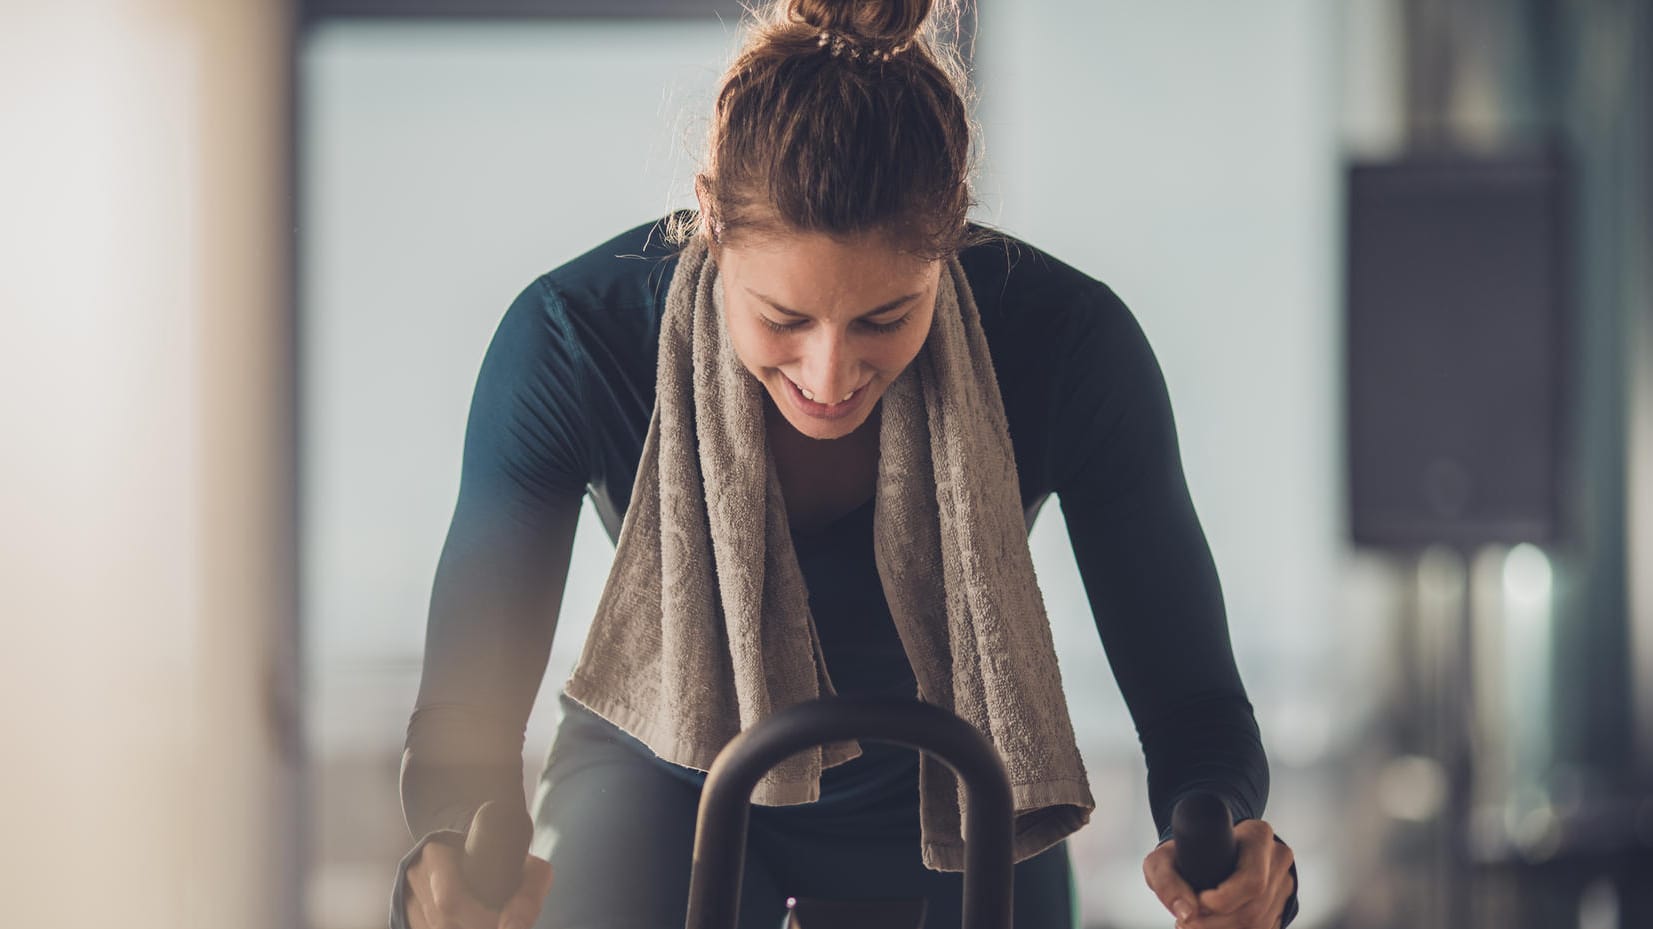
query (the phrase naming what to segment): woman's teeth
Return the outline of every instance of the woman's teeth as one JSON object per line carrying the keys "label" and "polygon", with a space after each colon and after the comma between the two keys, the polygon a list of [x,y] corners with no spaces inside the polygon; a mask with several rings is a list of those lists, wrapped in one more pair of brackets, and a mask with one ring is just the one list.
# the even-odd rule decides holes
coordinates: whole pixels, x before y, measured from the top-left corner
{"label": "woman's teeth", "polygon": [[[794,381],[793,383],[805,399],[812,402],[816,402],[816,396],[814,392],[799,385]],[[852,390],[843,397],[838,403],[846,402],[853,397],[856,391]]]}

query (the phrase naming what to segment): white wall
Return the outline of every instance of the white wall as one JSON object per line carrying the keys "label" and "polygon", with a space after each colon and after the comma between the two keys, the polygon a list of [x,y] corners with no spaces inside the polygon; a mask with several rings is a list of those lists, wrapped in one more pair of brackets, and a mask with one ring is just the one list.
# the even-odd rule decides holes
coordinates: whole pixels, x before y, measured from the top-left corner
{"label": "white wall", "polygon": [[[727,51],[727,27],[709,19],[682,22],[338,23],[317,30],[303,53],[304,229],[305,618],[314,689],[315,729],[321,749],[369,743],[398,746],[417,680],[432,576],[456,496],[466,411],[483,351],[508,303],[535,277],[630,226],[692,202],[691,155]],[[589,514],[583,521],[547,693],[566,676],[606,575],[612,547]],[[537,720],[530,743],[544,745],[550,734]]]}
{"label": "white wall", "polygon": [[76,4],[7,4],[0,8],[0,306],[0,436],[0,611],[8,640],[0,653],[0,793],[7,797],[7,840],[0,844],[0,894],[6,925],[63,927],[270,927],[295,925],[296,757],[283,753],[282,696],[291,694],[288,520],[286,313],[285,159],[286,23],[283,3],[131,0]]}

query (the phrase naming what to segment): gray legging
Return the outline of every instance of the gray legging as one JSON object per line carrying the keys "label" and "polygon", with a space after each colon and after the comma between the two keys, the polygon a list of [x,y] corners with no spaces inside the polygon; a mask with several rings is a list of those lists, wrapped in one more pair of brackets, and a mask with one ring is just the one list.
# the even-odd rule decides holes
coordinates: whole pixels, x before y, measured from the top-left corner
{"label": "gray legging", "polygon": [[[535,929],[680,929],[684,925],[700,787],[651,759],[642,744],[563,696],[563,715],[534,801],[536,855],[549,855],[555,880]],[[917,782],[849,810],[824,803],[752,809],[742,893],[740,929],[778,929],[788,895],[835,900],[927,897],[926,929],[957,929],[961,921],[962,878],[959,873],[930,871],[921,864],[918,847]],[[1014,919],[1016,929],[1073,929],[1075,922],[1070,864],[1065,841],[1015,866]]]}

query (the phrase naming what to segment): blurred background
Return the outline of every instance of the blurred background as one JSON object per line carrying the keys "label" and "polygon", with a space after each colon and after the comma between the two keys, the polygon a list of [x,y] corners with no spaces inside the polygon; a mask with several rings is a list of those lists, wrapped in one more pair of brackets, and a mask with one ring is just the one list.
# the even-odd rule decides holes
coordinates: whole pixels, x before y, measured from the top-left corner
{"label": "blurred background", "polygon": [[[622,230],[686,205],[715,84],[737,40],[738,4],[687,0],[0,0],[0,620],[0,760],[10,840],[0,844],[0,895],[12,925],[349,929],[383,926],[394,864],[410,843],[397,798],[397,761],[418,678],[430,584],[457,488],[464,419],[481,354],[507,304],[530,280]],[[1642,0],[1044,0],[983,0],[964,17],[984,153],[976,214],[1113,286],[1140,319],[1168,376],[1190,487],[1224,582],[1233,642],[1273,763],[1269,819],[1297,853],[1308,927],[1653,927],[1653,98],[1653,6]],[[1071,843],[1086,928],[1169,926],[1140,873],[1153,840],[1140,749],[1098,642],[1060,520],[1047,514],[1034,529],[1034,552],[1099,810]],[[551,667],[528,733],[524,785],[535,778],[613,549],[593,518],[583,520]]]}

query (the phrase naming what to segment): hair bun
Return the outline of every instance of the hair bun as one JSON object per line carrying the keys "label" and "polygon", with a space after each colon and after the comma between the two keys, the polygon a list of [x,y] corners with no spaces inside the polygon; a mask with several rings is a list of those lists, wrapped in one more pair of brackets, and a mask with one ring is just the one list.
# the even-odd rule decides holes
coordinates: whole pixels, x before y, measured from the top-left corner
{"label": "hair bun", "polygon": [[934,0],[787,0],[788,17],[815,30],[836,32],[873,43],[893,45],[911,41],[917,35],[931,11]]}

